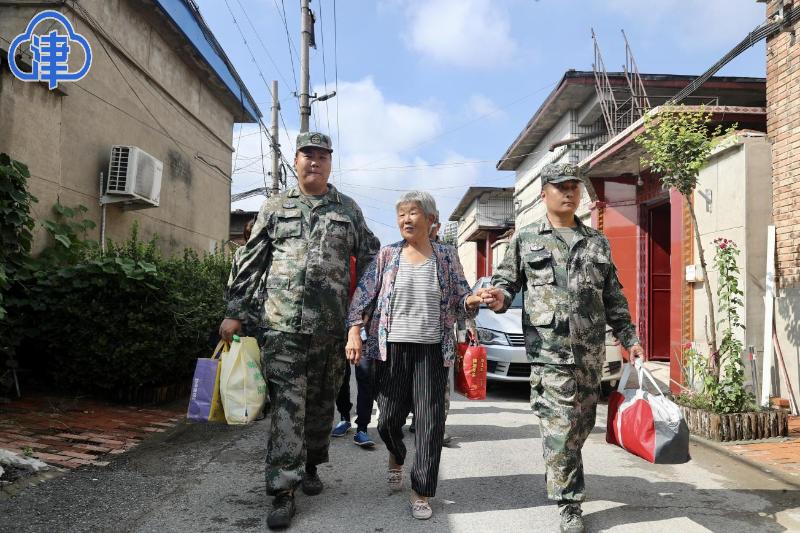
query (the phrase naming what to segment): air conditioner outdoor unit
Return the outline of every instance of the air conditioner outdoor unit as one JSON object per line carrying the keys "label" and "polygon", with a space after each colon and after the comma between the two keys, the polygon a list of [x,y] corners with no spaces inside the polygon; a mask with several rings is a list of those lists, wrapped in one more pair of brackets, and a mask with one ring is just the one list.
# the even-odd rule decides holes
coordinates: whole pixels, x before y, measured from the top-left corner
{"label": "air conditioner outdoor unit", "polygon": [[143,202],[155,206],[159,205],[163,163],[139,148],[134,146],[114,145],[111,150],[109,169],[104,192],[111,202],[130,200]]}

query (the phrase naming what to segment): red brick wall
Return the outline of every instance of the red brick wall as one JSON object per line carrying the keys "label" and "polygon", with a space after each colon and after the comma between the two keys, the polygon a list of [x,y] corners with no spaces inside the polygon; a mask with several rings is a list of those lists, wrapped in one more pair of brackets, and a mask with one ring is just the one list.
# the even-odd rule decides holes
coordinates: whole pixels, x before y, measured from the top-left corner
{"label": "red brick wall", "polygon": [[[772,156],[774,222],[776,227],[777,281],[780,287],[800,287],[800,22],[796,22],[785,31],[776,34],[767,40],[767,69],[768,135],[773,144]],[[781,0],[771,0],[767,7],[767,16],[773,15],[781,5]],[[796,5],[800,0],[795,0]]]}

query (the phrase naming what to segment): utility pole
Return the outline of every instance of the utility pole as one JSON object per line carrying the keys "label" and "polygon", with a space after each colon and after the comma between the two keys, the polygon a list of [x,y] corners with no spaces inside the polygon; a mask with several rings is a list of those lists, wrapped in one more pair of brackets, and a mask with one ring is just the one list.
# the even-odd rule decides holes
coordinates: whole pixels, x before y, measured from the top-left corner
{"label": "utility pole", "polygon": [[272,113],[271,132],[272,154],[272,185],[271,194],[276,196],[279,192],[280,164],[280,155],[279,132],[278,126],[280,106],[278,95],[278,84],[277,80],[272,80],[272,105],[271,109]]}
{"label": "utility pole", "polygon": [[308,132],[309,128],[309,119],[311,113],[309,87],[310,82],[309,61],[309,48],[311,44],[313,36],[312,18],[313,16],[309,7],[309,0],[301,0],[301,33],[300,54],[301,84],[299,97],[300,101],[300,133]]}

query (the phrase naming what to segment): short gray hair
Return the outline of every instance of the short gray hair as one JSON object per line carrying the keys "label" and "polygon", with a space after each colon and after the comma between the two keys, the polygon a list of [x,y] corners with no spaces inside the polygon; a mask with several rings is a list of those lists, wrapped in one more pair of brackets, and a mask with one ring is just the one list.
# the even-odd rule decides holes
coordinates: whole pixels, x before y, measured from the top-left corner
{"label": "short gray hair", "polygon": [[426,215],[434,215],[438,221],[438,212],[435,200],[431,194],[423,191],[409,191],[402,195],[396,202],[396,212],[400,207],[401,205],[409,203],[417,203]]}

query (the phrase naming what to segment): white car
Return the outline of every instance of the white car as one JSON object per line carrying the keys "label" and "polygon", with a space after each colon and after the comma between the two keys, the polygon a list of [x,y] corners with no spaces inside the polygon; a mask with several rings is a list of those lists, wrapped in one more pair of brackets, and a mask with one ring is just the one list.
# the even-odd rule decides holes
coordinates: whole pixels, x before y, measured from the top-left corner
{"label": "white car", "polygon": [[[509,309],[504,314],[497,314],[482,305],[475,320],[480,343],[487,349],[487,379],[497,381],[510,381],[521,382],[530,380],[531,367],[525,349],[525,341],[522,326],[522,292],[515,296]],[[614,337],[609,327],[606,334],[606,360],[603,366],[602,382],[604,391],[608,392],[611,388],[616,386],[621,376],[622,359],[619,341]],[[473,293],[479,289],[490,285],[490,277],[482,277],[473,287]]]}

